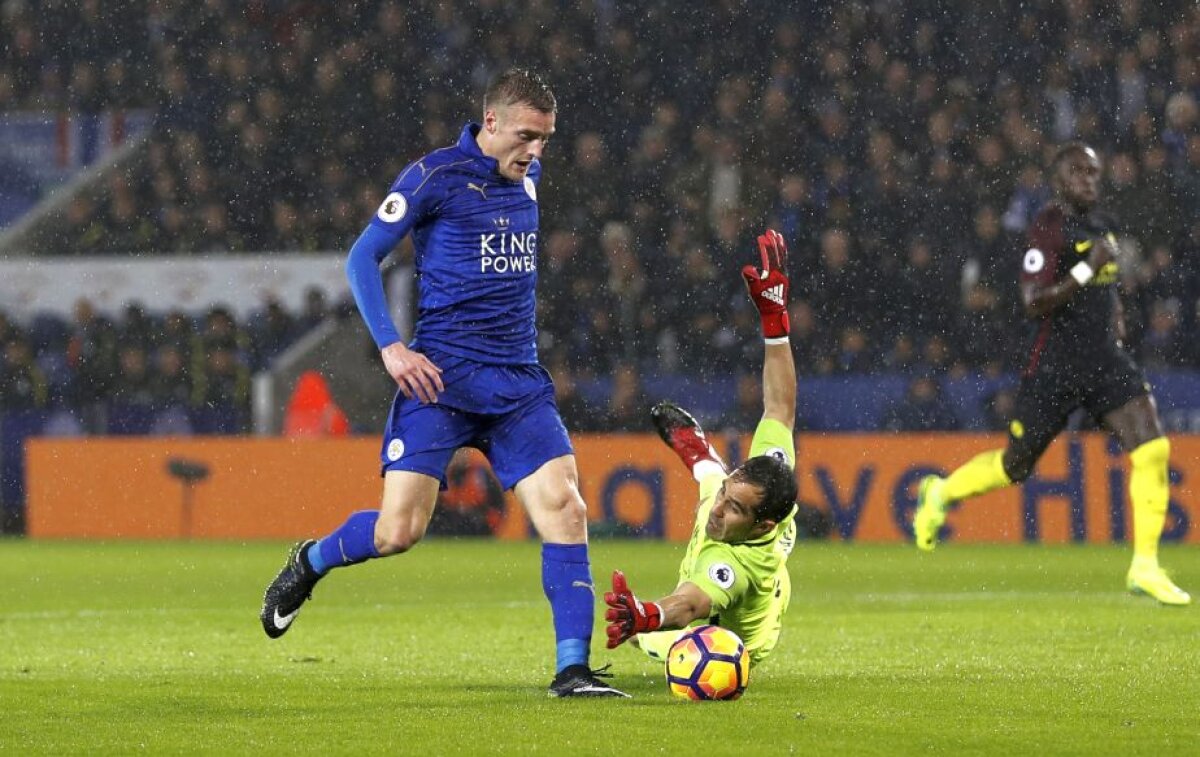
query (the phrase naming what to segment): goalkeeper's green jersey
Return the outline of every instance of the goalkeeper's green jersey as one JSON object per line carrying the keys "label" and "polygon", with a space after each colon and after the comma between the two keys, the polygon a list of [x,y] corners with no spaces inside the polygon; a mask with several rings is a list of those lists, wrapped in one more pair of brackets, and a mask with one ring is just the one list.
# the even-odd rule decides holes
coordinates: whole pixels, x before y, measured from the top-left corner
{"label": "goalkeeper's green jersey", "polygon": [[[753,665],[768,657],[778,641],[784,615],[789,603],[791,590],[786,562],[796,539],[795,508],[771,531],[754,541],[732,544],[715,541],[706,535],[706,525],[717,494],[728,475],[716,473],[699,480],[700,500],[691,537],[679,571],[679,583],[690,582],[700,588],[711,600],[713,616],[709,621],[733,631],[744,641]],[[785,424],[765,418],[757,427],[750,449],[750,457],[765,455],[783,456],[790,467],[795,468],[794,437]]]}

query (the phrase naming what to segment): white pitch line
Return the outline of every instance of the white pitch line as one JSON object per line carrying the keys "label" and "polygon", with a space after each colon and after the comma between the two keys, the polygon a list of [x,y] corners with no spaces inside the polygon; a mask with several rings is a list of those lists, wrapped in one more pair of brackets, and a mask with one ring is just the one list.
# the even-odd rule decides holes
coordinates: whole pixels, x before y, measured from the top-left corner
{"label": "white pitch line", "polygon": [[[855,601],[872,602],[982,601],[1075,598],[1092,600],[1097,597],[1112,595],[1123,598],[1124,593],[1117,589],[1109,590],[1022,591],[1017,590],[999,591],[927,592],[856,593],[847,595],[825,594],[823,598],[837,600],[847,597]],[[799,600],[803,601],[803,591],[797,592]]]}

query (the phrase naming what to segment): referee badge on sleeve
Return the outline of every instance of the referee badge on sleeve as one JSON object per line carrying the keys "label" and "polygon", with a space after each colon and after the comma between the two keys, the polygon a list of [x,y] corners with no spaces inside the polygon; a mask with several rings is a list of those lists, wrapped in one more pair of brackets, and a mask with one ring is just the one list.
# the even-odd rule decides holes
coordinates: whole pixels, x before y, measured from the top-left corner
{"label": "referee badge on sleeve", "polygon": [[714,563],[709,567],[708,576],[716,585],[723,589],[728,589],[735,583],[736,577],[734,570],[729,564],[723,563]]}
{"label": "referee badge on sleeve", "polygon": [[377,213],[378,218],[384,222],[393,223],[399,221],[404,217],[407,211],[407,202],[403,195],[397,192],[393,192],[386,197],[380,207]]}

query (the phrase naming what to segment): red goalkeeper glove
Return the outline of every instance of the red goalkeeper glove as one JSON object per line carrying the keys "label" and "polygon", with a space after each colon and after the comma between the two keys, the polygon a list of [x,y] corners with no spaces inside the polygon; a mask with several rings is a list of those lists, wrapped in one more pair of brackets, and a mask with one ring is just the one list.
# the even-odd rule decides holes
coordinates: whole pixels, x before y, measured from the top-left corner
{"label": "red goalkeeper glove", "polygon": [[769,340],[786,338],[791,330],[787,307],[790,285],[789,279],[785,273],[787,251],[785,242],[779,233],[769,229],[757,238],[762,262],[761,271],[750,264],[743,267],[742,272],[750,297],[760,315],[764,337]]}
{"label": "red goalkeeper glove", "polygon": [[636,634],[657,630],[661,625],[661,608],[653,602],[643,602],[637,599],[628,588],[624,574],[617,569],[612,575],[612,591],[605,593],[604,598],[609,607],[604,616],[609,623],[606,629],[608,638],[607,647],[612,650]]}

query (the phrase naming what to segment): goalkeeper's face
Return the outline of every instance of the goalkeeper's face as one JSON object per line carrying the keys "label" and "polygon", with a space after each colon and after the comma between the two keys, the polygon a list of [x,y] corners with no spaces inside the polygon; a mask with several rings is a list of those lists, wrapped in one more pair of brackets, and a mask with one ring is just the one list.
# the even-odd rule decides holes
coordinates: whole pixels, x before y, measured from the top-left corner
{"label": "goalkeeper's face", "polygon": [[774,527],[775,523],[767,521],[758,522],[756,518],[756,511],[763,497],[763,492],[759,487],[749,482],[731,476],[725,480],[719,491],[705,527],[707,536],[715,541],[730,543],[739,543],[752,540],[761,536]]}
{"label": "goalkeeper's face", "polygon": [[526,176],[533,159],[540,159],[551,136],[555,130],[555,113],[541,111],[522,103],[510,104],[486,111],[480,141],[481,151],[498,161],[500,174],[511,181],[522,181]]}

